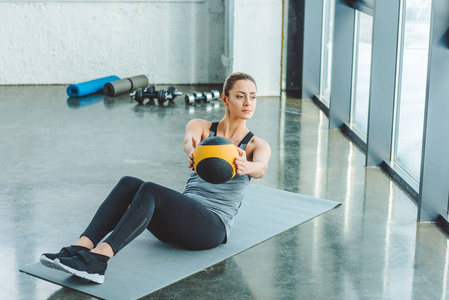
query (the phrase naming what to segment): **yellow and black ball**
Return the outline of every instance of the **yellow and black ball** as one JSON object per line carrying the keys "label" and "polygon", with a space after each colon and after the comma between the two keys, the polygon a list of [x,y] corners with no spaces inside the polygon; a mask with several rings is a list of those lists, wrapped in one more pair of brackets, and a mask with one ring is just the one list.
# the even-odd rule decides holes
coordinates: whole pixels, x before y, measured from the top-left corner
{"label": "yellow and black ball", "polygon": [[223,183],[233,178],[236,172],[236,168],[234,161],[239,155],[237,148],[232,142],[225,138],[216,136],[213,136],[205,139],[198,144],[193,153],[194,168],[198,175],[205,181],[215,184]]}

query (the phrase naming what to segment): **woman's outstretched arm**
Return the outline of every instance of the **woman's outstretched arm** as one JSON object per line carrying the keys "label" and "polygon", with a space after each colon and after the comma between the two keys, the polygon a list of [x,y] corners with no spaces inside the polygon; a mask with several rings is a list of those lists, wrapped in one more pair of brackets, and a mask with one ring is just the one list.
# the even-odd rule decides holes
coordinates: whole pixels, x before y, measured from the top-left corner
{"label": "woman's outstretched arm", "polygon": [[208,136],[208,128],[210,128],[211,123],[205,120],[201,119],[194,119],[189,121],[185,129],[185,135],[183,143],[184,147],[184,151],[189,158],[189,168],[193,169],[193,151],[201,140],[202,140]]}
{"label": "woman's outstretched arm", "polygon": [[240,175],[247,174],[254,178],[262,178],[267,171],[268,165],[271,155],[271,149],[268,143],[264,140],[255,136],[249,145],[248,143],[247,150],[249,151],[245,151],[239,148],[238,149],[240,157],[236,158],[235,163],[237,168],[236,172]]}

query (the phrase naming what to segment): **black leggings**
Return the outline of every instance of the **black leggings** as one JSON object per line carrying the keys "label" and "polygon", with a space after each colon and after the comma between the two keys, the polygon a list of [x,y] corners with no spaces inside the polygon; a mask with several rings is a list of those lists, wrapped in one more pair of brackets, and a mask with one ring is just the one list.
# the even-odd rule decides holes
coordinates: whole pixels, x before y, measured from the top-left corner
{"label": "black leggings", "polygon": [[115,254],[140,234],[147,228],[155,237],[164,242],[174,244],[190,250],[201,250],[213,248],[223,243],[226,235],[224,225],[218,215],[208,210],[197,201],[178,192],[150,182],[145,182],[140,179],[126,176],[121,179],[101,205],[87,228],[82,235],[88,237],[96,246],[108,233],[112,232],[104,241],[111,246]]}

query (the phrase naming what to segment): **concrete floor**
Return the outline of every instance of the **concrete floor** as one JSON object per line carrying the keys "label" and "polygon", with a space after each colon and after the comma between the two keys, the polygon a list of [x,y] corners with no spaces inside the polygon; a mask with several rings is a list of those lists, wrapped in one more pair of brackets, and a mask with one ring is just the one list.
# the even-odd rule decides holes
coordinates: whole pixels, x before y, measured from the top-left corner
{"label": "concrete floor", "polygon": [[[342,202],[341,206],[216,265],[150,295],[144,299],[448,299],[449,248],[448,235],[435,224],[416,224],[417,207],[413,200],[378,168],[365,168],[363,153],[338,130],[328,131],[328,118],[310,101],[284,97],[260,97],[256,114],[249,124],[254,133],[266,139],[271,145],[273,153],[268,172],[264,178],[252,183]],[[54,251],[74,242],[108,192],[122,175],[130,175],[157,182],[181,191],[188,175],[187,161],[182,149],[183,129],[188,120],[196,117],[220,121],[224,107],[216,102],[185,107],[183,97],[175,99],[175,106],[137,106],[126,97],[112,98],[97,96],[85,99],[67,99],[64,86],[17,87],[3,86],[0,90],[0,254],[2,270],[0,274],[0,299],[91,299],[89,297],[19,272],[20,267],[37,262],[41,252]],[[196,90],[208,91],[214,86],[177,86],[184,93]]]}

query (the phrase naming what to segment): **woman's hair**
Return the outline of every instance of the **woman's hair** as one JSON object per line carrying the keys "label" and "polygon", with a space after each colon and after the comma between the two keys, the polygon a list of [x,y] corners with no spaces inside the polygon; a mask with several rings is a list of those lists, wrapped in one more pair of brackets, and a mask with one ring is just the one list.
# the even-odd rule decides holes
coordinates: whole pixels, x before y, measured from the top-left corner
{"label": "woman's hair", "polygon": [[229,96],[229,92],[233,87],[235,83],[236,82],[240,80],[248,80],[254,83],[255,84],[257,89],[257,87],[256,83],[253,77],[247,74],[240,72],[235,72],[237,73],[233,73],[228,76],[223,86],[223,93],[227,96]]}

